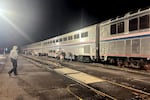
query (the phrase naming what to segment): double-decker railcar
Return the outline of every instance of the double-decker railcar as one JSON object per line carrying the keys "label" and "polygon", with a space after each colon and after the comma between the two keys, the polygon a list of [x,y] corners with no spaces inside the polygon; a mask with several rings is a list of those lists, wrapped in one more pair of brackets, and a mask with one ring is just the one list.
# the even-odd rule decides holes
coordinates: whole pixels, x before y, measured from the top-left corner
{"label": "double-decker railcar", "polygon": [[131,67],[142,68],[146,65],[149,65],[150,51],[150,8],[146,8],[148,9],[140,9],[135,12],[130,12],[121,17],[118,17],[114,19],[111,19],[89,26],[58,36],[26,46],[24,49],[29,52],[33,51],[39,54],[43,54],[48,55],[48,56],[57,58],[58,56],[63,54],[64,58],[67,59],[72,59],[85,62],[95,61],[100,62],[98,61],[114,64],[121,66]]}
{"label": "double-decker railcar", "polygon": [[21,49],[23,54],[29,55],[38,56],[42,54],[43,53],[42,50],[42,42],[37,42],[35,43],[29,44],[22,47]]}
{"label": "double-decker railcar", "polygon": [[55,58],[62,54],[65,58],[66,59],[81,60],[79,61],[88,62],[92,60],[90,59],[93,59],[95,55],[95,51],[96,29],[96,25],[92,25],[81,29],[64,34],[47,40],[43,41],[43,48],[48,55],[48,56],[52,57],[56,57]]}
{"label": "double-decker railcar", "polygon": [[142,68],[147,64],[150,57],[150,8],[147,9],[140,9],[133,13],[134,12],[127,13],[125,16],[111,20],[110,20],[100,23],[100,38],[99,36],[100,44],[100,55],[106,59],[108,63],[116,63],[121,66],[121,65],[129,67],[133,67]]}

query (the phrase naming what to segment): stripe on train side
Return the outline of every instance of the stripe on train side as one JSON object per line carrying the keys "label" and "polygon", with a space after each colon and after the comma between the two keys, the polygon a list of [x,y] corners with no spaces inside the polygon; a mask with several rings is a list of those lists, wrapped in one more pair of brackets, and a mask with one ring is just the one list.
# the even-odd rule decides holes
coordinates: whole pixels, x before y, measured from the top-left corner
{"label": "stripe on train side", "polygon": [[108,41],[119,40],[131,39],[136,38],[134,39],[139,38],[150,37],[150,34],[146,34],[146,35],[132,36],[119,38],[106,39],[101,40],[100,42],[104,42]]}
{"label": "stripe on train side", "polygon": [[103,38],[100,40],[108,40],[116,38],[120,38],[131,37],[135,36],[146,35],[150,34],[150,31],[145,31],[147,32],[139,32],[126,34],[121,34],[117,36],[113,36],[113,35],[110,37]]}

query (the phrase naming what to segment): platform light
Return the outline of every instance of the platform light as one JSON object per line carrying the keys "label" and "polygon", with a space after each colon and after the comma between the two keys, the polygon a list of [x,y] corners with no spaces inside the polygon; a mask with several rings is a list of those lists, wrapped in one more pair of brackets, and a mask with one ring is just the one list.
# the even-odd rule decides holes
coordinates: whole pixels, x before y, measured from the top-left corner
{"label": "platform light", "polygon": [[7,16],[5,15],[9,16],[13,17],[11,16],[16,16],[16,13],[8,10],[6,9],[4,9],[0,8],[0,16]]}
{"label": "platform light", "polygon": [[0,16],[3,16],[5,12],[5,10],[1,9],[0,10]]}
{"label": "platform light", "polygon": [[22,30],[21,29],[21,28],[17,26],[14,22],[7,17],[7,16],[11,16],[12,17],[14,13],[10,11],[8,11],[4,9],[0,8],[0,17],[4,19],[5,21],[9,23],[9,25],[10,25],[23,36],[30,41],[32,41],[28,35],[27,37],[27,34]]}

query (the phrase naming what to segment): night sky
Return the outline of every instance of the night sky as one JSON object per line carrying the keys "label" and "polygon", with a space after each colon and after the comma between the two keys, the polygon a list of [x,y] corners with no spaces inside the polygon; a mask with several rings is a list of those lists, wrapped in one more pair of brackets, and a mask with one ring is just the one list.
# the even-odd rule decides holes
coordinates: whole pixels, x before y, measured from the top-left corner
{"label": "night sky", "polygon": [[0,14],[0,47],[10,47],[13,45],[19,45],[17,46],[25,45],[30,43],[37,42],[42,40],[72,31],[76,30],[83,27],[97,23],[112,18],[123,15],[130,11],[136,10],[140,8],[150,7],[150,0],[103,0],[105,1],[99,0],[0,0],[0,9],[5,10],[4,14]]}

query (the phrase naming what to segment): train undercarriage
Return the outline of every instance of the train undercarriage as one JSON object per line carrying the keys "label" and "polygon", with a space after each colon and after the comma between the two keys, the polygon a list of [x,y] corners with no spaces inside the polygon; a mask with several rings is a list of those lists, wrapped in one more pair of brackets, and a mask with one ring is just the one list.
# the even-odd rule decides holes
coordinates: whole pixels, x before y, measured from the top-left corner
{"label": "train undercarriage", "polygon": [[[89,63],[93,62],[107,64],[114,65],[119,67],[123,67],[135,69],[142,70],[150,70],[150,59],[137,57],[124,57],[108,56],[107,58],[103,57],[99,58],[98,60],[94,57],[87,56],[83,55],[72,55],[71,57],[71,55],[68,57],[66,57],[65,53],[61,53],[55,57],[52,58],[67,60],[76,61],[77,61],[85,63]],[[39,53],[38,56],[45,56],[52,57],[45,53],[41,54],[43,53]]]}
{"label": "train undercarriage", "polygon": [[121,67],[125,67],[134,69],[145,70],[150,70],[150,60],[146,58],[142,58],[132,57],[107,57],[107,60],[103,62],[106,64],[108,64],[115,65]]}

